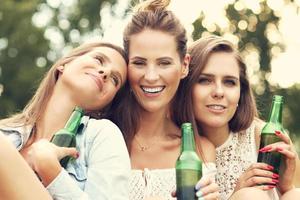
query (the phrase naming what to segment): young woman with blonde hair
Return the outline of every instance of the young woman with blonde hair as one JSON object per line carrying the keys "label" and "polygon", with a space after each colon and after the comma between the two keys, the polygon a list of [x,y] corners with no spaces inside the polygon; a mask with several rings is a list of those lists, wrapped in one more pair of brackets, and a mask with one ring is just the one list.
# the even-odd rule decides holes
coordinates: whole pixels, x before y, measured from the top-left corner
{"label": "young woman with blonde hair", "polygon": [[[71,53],[57,61],[50,69],[42,81],[34,96],[22,112],[11,117],[0,121],[0,152],[6,152],[6,160],[2,160],[0,167],[0,191],[0,199],[15,199],[60,199],[128,199],[127,181],[130,167],[127,149],[120,130],[111,121],[101,118],[119,89],[125,84],[127,71],[126,58],[121,48],[108,43],[95,42],[83,45],[75,49]],[[79,131],[76,137],[76,148],[67,148],[59,147],[49,142],[55,132],[64,127],[75,106],[82,107],[86,114],[82,119]],[[66,156],[71,156],[77,159],[68,163],[65,169],[60,166],[59,160]],[[8,141],[12,143],[19,153],[14,149]],[[119,192],[115,191],[116,186]]]}

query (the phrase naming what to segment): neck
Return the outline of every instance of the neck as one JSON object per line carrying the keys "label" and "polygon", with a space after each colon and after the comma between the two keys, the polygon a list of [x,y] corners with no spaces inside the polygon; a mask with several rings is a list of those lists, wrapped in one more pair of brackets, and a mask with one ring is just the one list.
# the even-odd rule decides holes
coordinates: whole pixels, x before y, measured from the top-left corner
{"label": "neck", "polygon": [[225,126],[225,127],[216,128],[208,127],[202,127],[202,131],[203,135],[209,139],[209,141],[213,143],[215,147],[218,147],[222,145],[226,141],[229,136],[230,130],[229,131],[229,126]]}
{"label": "neck", "polygon": [[151,140],[153,138],[164,138],[173,135],[180,135],[180,130],[175,124],[168,116],[168,112],[165,110],[161,111],[152,113],[144,111],[141,112],[140,128],[139,129],[137,133],[140,137]]}
{"label": "neck", "polygon": [[40,119],[37,123],[36,125],[37,129],[36,138],[37,139],[45,138],[50,140],[54,134],[56,132],[60,129],[63,128],[70,116],[73,110],[76,105],[76,103],[72,101],[72,98],[65,92],[61,92],[56,88],[55,88],[47,104],[44,112]]}

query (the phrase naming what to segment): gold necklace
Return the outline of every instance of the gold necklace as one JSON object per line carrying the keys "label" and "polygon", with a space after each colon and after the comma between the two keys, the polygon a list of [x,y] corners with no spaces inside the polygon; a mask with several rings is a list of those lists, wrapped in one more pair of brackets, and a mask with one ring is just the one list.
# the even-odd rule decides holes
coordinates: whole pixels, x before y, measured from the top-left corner
{"label": "gold necklace", "polygon": [[145,152],[143,151],[148,151],[146,150],[150,149],[150,146],[148,146],[142,145],[138,140],[136,135],[135,137],[136,143],[138,144],[140,151]]}

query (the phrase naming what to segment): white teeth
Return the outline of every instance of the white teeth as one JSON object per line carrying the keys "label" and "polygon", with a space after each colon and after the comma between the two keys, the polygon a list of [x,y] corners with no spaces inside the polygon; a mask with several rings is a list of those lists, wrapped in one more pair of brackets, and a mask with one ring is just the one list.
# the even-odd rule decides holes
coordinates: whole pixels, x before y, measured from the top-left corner
{"label": "white teeth", "polygon": [[225,107],[221,105],[209,105],[208,107],[216,110],[220,110],[225,109]]}
{"label": "white teeth", "polygon": [[164,88],[164,86],[160,86],[162,87],[149,88],[145,87],[141,87],[144,92],[151,93],[156,93],[161,92]]}

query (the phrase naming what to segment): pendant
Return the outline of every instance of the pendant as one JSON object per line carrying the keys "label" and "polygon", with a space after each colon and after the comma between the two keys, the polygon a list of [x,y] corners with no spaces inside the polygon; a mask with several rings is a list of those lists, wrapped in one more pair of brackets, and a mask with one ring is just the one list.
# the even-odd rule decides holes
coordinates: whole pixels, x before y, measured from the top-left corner
{"label": "pendant", "polygon": [[145,151],[149,149],[149,147],[141,146],[140,150],[141,148],[141,151]]}

